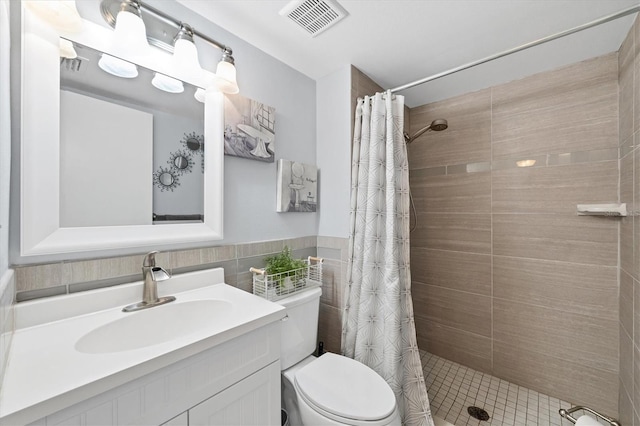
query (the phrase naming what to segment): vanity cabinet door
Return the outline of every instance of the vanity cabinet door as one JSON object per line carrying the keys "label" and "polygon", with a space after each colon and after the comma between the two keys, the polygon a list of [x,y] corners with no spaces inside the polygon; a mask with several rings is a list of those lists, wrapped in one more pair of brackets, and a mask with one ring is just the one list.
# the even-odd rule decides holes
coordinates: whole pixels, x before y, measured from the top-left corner
{"label": "vanity cabinet door", "polygon": [[280,362],[274,362],[230,387],[189,410],[189,426],[212,426],[216,425],[234,426],[263,426],[267,425],[280,426]]}
{"label": "vanity cabinet door", "polygon": [[181,414],[166,422],[159,426],[188,426],[188,414],[189,413],[185,412]]}

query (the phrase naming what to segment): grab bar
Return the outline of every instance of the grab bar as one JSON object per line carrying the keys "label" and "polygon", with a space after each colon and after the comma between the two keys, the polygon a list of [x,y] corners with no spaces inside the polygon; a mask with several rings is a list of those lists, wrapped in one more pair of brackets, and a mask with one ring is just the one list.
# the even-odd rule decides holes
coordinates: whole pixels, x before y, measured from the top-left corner
{"label": "grab bar", "polygon": [[571,421],[574,425],[577,421],[577,419],[571,415],[573,413],[577,411],[582,410],[586,411],[607,422],[608,423],[613,426],[622,426],[616,419],[605,416],[590,408],[585,406],[576,406],[567,410],[565,409],[560,409],[559,412],[560,416]]}

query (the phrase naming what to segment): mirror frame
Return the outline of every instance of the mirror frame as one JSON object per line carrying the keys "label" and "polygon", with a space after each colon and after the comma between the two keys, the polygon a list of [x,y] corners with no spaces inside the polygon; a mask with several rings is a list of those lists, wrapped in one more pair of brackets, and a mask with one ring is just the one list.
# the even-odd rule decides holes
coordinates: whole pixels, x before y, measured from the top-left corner
{"label": "mirror frame", "polygon": [[[223,93],[207,89],[205,98],[204,131],[207,147],[204,151],[204,223],[85,227],[72,227],[64,228],[60,226],[60,173],[59,166],[60,144],[60,77],[59,36],[106,53],[111,53],[112,31],[83,19],[83,30],[73,34],[59,33],[28,11],[22,2],[21,80],[20,193],[20,256],[31,256],[116,249],[223,239],[224,140],[223,135],[224,122]],[[169,54],[157,49],[151,49],[152,53],[140,60],[125,59],[144,67],[170,75]],[[205,75],[199,80],[176,77],[198,87],[204,87]]]}

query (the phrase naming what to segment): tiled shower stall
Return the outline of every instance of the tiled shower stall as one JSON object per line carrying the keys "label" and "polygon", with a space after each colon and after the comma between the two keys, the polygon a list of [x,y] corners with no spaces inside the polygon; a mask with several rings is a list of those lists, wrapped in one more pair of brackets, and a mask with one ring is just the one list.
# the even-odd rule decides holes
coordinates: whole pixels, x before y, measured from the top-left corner
{"label": "tiled shower stall", "polygon": [[[470,94],[411,109],[412,130],[438,117],[450,120],[448,131],[429,134],[409,146],[410,181],[417,212],[417,227],[411,238],[413,293],[419,343],[430,352],[521,385],[610,413],[617,413],[618,332],[618,229],[620,218],[576,216],[576,204],[617,202],[618,196],[618,55],[614,53]],[[517,167],[520,160],[536,160],[531,167]]]}
{"label": "tiled shower stall", "polygon": [[[640,27],[637,19],[620,51],[476,92],[415,108],[410,111],[410,133],[439,117],[449,120],[448,131],[428,134],[409,146],[411,187],[417,210],[417,229],[412,235],[412,283],[418,338],[421,349],[511,382],[580,405],[585,405],[620,419],[623,425],[640,424],[640,284],[640,223],[637,216],[640,187],[638,132],[640,125]],[[626,202],[631,214],[626,218],[576,216],[577,203],[607,203]],[[521,160],[531,160],[526,168]]]}
{"label": "tiled shower stall", "polygon": [[[419,346],[428,352],[536,391],[618,417],[623,425],[640,424],[640,281],[640,224],[637,214],[640,197],[639,149],[640,109],[640,26],[637,19],[619,51],[494,87],[407,110],[405,127],[411,134],[439,117],[449,121],[447,131],[427,133],[408,146],[411,188],[417,211],[417,229],[411,236],[413,297]],[[624,218],[576,216],[576,204],[626,202],[630,215]],[[352,107],[357,97],[383,89],[354,67],[352,71]],[[520,160],[533,160],[530,167],[518,167]]]}

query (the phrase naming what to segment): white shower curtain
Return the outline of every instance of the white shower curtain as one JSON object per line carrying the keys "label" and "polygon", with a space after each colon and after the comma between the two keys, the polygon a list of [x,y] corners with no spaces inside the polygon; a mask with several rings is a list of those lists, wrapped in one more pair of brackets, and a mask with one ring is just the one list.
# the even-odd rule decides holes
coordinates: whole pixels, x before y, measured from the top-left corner
{"label": "white shower curtain", "polygon": [[372,368],[386,380],[394,391],[404,426],[433,425],[416,338],[410,285],[409,242],[409,188],[407,155],[403,135],[404,113],[404,98],[387,93],[358,100],[354,130],[351,201],[351,222],[345,310],[343,320],[342,352]]}

